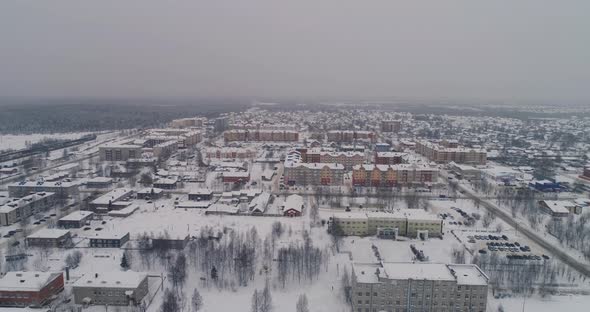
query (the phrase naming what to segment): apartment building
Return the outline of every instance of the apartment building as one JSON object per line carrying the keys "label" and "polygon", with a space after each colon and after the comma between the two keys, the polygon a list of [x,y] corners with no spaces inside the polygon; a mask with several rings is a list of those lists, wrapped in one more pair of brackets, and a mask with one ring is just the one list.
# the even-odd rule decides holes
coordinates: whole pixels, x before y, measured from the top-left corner
{"label": "apartment building", "polygon": [[353,186],[390,187],[399,185],[418,184],[426,184],[435,182],[438,178],[439,169],[424,165],[409,164],[383,165],[364,164],[353,167],[352,182]]}
{"label": "apartment building", "polygon": [[302,158],[308,163],[334,163],[341,164],[348,170],[352,169],[353,166],[362,164],[366,162],[366,158],[364,152],[339,152],[323,151],[320,149],[311,149],[303,151],[306,153],[302,153]]}
{"label": "apartment building", "polygon": [[117,272],[86,273],[73,284],[72,288],[75,304],[113,305],[118,306],[139,305],[148,292],[148,275],[145,273],[131,271]]}
{"label": "apartment building", "polygon": [[346,171],[344,166],[342,164],[328,163],[312,163],[294,162],[286,161],[284,169],[284,180],[287,185],[342,185],[344,176]]}
{"label": "apartment building", "polygon": [[332,220],[332,226],[337,226],[343,235],[348,236],[367,236],[378,235],[382,231],[386,231],[390,233],[395,233],[394,238],[398,236],[422,238],[425,239],[429,237],[442,237],[443,221],[435,215],[426,212],[420,209],[403,209],[390,212],[339,212],[333,215]]}
{"label": "apartment building", "polygon": [[394,311],[468,312],[485,312],[487,307],[488,277],[478,266],[470,264],[457,264],[383,262],[374,264],[353,263],[354,277],[352,283],[352,299],[353,311],[357,312]]}
{"label": "apartment building", "polygon": [[137,145],[127,144],[107,144],[109,145],[100,146],[99,149],[100,161],[126,161],[130,159],[140,158],[142,154],[142,147]]}
{"label": "apartment building", "polygon": [[193,146],[202,141],[202,132],[188,129],[181,129],[165,128],[163,129],[154,129],[150,130],[150,135],[146,136],[144,144],[148,147],[153,147],[156,145],[170,141],[176,141],[178,148],[185,148]]}
{"label": "apartment building", "polygon": [[0,206],[0,225],[7,226],[28,218],[33,215],[47,210],[55,205],[56,201],[56,194],[49,192],[40,192],[20,198],[10,198],[5,204]]}
{"label": "apartment building", "polygon": [[194,127],[199,128],[203,127],[206,121],[207,120],[203,117],[194,117],[190,118],[187,118],[175,119],[171,121],[170,126],[173,128],[187,128]]}
{"label": "apartment building", "polygon": [[375,138],[375,134],[370,131],[362,131],[340,130],[333,130],[327,132],[327,138],[328,142],[349,143],[361,140],[366,141],[374,142]]}
{"label": "apartment building", "polygon": [[407,155],[405,153],[391,152],[375,152],[374,159],[374,163],[376,164],[387,165],[392,165],[401,164],[403,161],[403,157]]}
{"label": "apartment building", "polygon": [[33,181],[24,181],[8,185],[9,196],[12,197],[18,197],[18,198],[33,194],[34,193],[51,193],[55,194],[56,198],[65,198],[77,196],[79,195],[79,184],[72,182],[55,182]]}
{"label": "apartment building", "polygon": [[[447,141],[443,141],[443,143],[439,144],[423,141],[418,141],[415,147],[417,153],[427,158],[431,161],[438,163],[448,163],[453,162],[461,164],[485,165],[487,160],[487,152],[482,149],[478,149],[457,147],[455,143]],[[453,147],[447,147],[449,146],[455,146]]]}
{"label": "apartment building", "polygon": [[382,120],[381,123],[380,127],[382,132],[399,132],[401,129],[401,120]]}
{"label": "apartment building", "polygon": [[19,271],[5,272],[0,278],[0,306],[5,307],[41,307],[52,301],[64,288],[64,283],[63,274],[59,272]]}
{"label": "apartment building", "polygon": [[261,129],[259,130],[229,130],[224,132],[224,140],[227,142],[241,141],[246,142],[295,142],[299,141],[299,134],[297,131],[287,130],[265,130]]}
{"label": "apartment building", "polygon": [[256,149],[246,148],[238,148],[226,147],[224,148],[210,148],[205,151],[204,156],[208,159],[250,159],[255,157],[257,153]]}

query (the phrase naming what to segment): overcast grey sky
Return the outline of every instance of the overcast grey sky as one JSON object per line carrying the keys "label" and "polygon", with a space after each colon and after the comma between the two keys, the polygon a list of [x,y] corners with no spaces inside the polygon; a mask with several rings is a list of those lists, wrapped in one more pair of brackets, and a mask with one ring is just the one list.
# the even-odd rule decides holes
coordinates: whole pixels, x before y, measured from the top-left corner
{"label": "overcast grey sky", "polygon": [[235,0],[184,1],[124,0],[67,1],[63,0],[1,0],[0,5],[0,95],[13,96],[217,96],[377,96],[481,98],[485,99],[590,100],[590,1],[500,0],[433,0],[429,1],[411,0],[296,0],[291,1]]}

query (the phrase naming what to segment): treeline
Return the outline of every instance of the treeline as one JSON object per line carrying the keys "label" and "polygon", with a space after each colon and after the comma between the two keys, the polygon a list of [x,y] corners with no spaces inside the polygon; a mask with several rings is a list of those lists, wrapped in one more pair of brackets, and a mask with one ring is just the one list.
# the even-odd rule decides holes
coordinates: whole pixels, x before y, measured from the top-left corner
{"label": "treeline", "polygon": [[131,127],[140,128],[157,126],[176,118],[195,116],[202,116],[213,117],[220,113],[245,109],[250,103],[237,99],[212,99],[178,100],[99,100],[92,99],[69,100],[12,100],[0,99],[0,133],[12,133],[16,134],[31,133],[51,133],[126,129]]}

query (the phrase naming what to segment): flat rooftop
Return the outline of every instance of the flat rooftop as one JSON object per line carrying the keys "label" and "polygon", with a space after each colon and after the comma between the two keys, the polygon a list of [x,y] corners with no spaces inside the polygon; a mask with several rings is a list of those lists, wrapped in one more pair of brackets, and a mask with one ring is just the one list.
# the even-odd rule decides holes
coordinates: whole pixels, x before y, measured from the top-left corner
{"label": "flat rooftop", "polygon": [[117,272],[96,272],[98,273],[90,272],[86,273],[72,285],[75,287],[90,287],[94,288],[98,287],[109,288],[137,288],[144,279],[147,278],[147,274],[142,272],[126,271],[119,271]]}
{"label": "flat rooftop", "polygon": [[65,216],[58,220],[61,221],[80,221],[94,214],[92,213],[94,212],[86,211],[75,211]]}
{"label": "flat rooftop", "polygon": [[7,272],[4,276],[0,278],[0,291],[40,291],[43,287],[56,278],[59,273],[50,272],[30,271],[15,271],[11,272]]}
{"label": "flat rooftop", "polygon": [[70,232],[69,230],[56,229],[52,229],[44,228],[26,237],[29,238],[52,238],[56,239],[62,237]]}
{"label": "flat rooftop", "polygon": [[469,265],[451,264],[447,267],[453,271],[459,285],[479,285],[483,286],[488,284],[488,278],[478,267],[474,265]]}

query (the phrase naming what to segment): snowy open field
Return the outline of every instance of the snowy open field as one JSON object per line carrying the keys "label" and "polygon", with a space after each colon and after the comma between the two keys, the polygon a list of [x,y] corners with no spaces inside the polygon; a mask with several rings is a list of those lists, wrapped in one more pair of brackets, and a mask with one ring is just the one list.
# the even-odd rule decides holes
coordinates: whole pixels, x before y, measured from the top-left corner
{"label": "snowy open field", "polygon": [[36,143],[41,141],[44,139],[78,139],[84,135],[94,133],[92,132],[75,132],[71,133],[47,134],[34,134],[20,135],[4,134],[0,134],[0,150],[11,149],[20,149],[25,148],[27,143]]}

